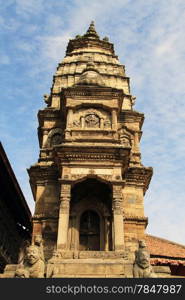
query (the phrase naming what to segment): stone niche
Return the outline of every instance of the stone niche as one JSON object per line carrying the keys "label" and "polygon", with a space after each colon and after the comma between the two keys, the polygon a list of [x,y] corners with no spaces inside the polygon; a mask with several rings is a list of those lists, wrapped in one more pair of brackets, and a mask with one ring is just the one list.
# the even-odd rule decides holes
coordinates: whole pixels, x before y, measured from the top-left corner
{"label": "stone niche", "polygon": [[71,126],[75,129],[87,129],[85,130],[92,129],[111,129],[111,117],[109,112],[102,109],[94,109],[96,108],[88,109],[83,108],[76,110],[73,115],[73,120]]}

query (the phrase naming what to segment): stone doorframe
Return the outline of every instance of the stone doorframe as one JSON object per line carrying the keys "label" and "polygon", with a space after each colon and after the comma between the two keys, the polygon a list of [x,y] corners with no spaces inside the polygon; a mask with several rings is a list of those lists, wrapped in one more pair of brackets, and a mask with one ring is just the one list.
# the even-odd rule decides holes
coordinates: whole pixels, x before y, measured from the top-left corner
{"label": "stone doorframe", "polygon": [[[73,208],[70,215],[70,219],[71,219],[69,227],[69,235],[68,245],[69,249],[74,250],[79,250],[79,246],[80,226],[80,221],[81,217],[84,212],[89,210],[93,211],[97,213],[100,219],[100,251],[104,251],[109,249],[109,247],[108,243],[109,239],[106,235],[107,218],[110,217],[110,213],[109,213],[107,208],[106,207],[103,203],[89,203],[84,199],[83,199],[73,207]],[[87,200],[90,201],[91,199]]]}
{"label": "stone doorframe", "polygon": [[[75,183],[64,180],[61,180],[60,206],[59,212],[58,231],[57,245],[57,249],[65,250],[69,249],[68,237],[69,229],[70,204],[71,196],[71,185]],[[113,220],[113,228],[112,232],[113,244],[113,251],[119,251],[124,249],[124,226],[123,219],[122,196],[122,187],[121,183],[117,182],[117,183],[112,184],[113,192],[112,206]],[[75,249],[77,245],[79,245],[79,236],[78,239],[78,244],[75,243],[74,244]],[[79,218],[77,223],[79,225]],[[73,242],[72,245],[73,248]],[[102,231],[103,233],[103,228]]]}

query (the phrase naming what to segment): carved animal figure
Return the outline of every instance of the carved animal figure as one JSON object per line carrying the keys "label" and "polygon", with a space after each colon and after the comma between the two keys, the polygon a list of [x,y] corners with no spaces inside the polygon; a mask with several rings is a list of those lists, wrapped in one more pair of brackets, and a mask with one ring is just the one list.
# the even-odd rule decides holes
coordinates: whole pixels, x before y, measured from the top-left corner
{"label": "carved animal figure", "polygon": [[41,255],[39,246],[34,245],[32,245],[26,248],[26,253],[24,259],[24,265],[18,267],[15,273],[15,277],[22,278],[43,278],[44,276],[45,266],[42,255]]}
{"label": "carved animal figure", "polygon": [[133,277],[136,278],[152,278],[157,277],[155,273],[154,273],[151,265],[150,264],[150,255],[147,249],[146,250],[146,245],[144,240],[140,240],[139,243],[139,248],[135,253],[135,261],[133,267]]}

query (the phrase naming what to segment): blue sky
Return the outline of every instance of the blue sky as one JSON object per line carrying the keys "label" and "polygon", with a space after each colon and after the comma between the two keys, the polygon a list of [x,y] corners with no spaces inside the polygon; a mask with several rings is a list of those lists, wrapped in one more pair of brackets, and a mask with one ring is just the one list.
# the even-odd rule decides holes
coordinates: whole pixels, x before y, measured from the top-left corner
{"label": "blue sky", "polygon": [[43,94],[49,93],[52,83],[52,77],[59,62],[63,59],[68,40],[76,35],[85,33],[91,20],[95,20],[97,31],[101,37],[108,36],[115,46],[115,50],[122,64],[126,65],[126,71],[131,81],[131,93],[137,97],[135,109],[145,114],[141,147],[142,153],[142,161],[145,166],[153,166],[154,174],[150,186],[145,197],[145,215],[149,217],[148,233],[181,243],[185,245],[185,183],[185,123],[185,40],[184,36],[185,26],[185,0],[179,0],[100,0],[70,0],[0,0],[0,32],[1,36],[0,59],[1,66],[0,75],[1,100],[0,123],[0,137],[13,169],[29,205],[33,212],[34,204],[29,184],[29,180],[26,169],[37,161],[39,153],[37,134],[37,112],[44,107]]}

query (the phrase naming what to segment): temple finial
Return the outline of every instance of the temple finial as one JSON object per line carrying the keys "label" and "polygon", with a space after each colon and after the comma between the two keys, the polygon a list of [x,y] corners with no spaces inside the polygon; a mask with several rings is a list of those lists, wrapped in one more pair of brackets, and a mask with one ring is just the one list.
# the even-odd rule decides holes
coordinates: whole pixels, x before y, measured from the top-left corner
{"label": "temple finial", "polygon": [[99,40],[99,37],[95,29],[95,26],[94,21],[91,21],[90,25],[85,35],[83,36],[87,37],[98,38]]}

